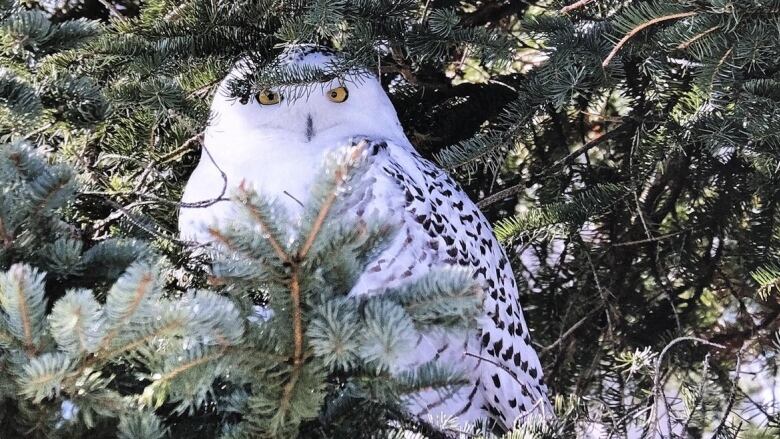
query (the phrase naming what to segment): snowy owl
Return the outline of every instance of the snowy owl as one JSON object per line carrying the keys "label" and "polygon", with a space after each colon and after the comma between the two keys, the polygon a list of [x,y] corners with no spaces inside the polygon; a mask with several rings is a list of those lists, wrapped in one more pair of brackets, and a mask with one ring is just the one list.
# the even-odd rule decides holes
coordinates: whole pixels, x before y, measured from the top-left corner
{"label": "snowy owl", "polygon": [[[402,225],[388,248],[369,263],[350,295],[367,294],[417,278],[432,269],[453,266],[470,268],[476,281],[484,287],[484,314],[477,330],[466,334],[430,333],[421,337],[413,357],[402,361],[411,367],[434,359],[464,366],[471,378],[471,384],[446,397],[432,391],[413,396],[408,408],[420,416],[456,415],[462,424],[489,417],[508,429],[525,413],[548,415],[552,413],[539,360],[531,344],[529,332],[518,299],[518,291],[512,269],[487,220],[457,184],[437,166],[420,156],[408,141],[392,105],[377,78],[366,71],[318,85],[294,99],[285,99],[286,90],[263,90],[245,101],[229,97],[227,82],[246,69],[236,67],[218,89],[212,105],[212,119],[204,135],[205,150],[186,187],[182,202],[189,203],[218,198],[223,187],[223,173],[232,188],[242,182],[251,183],[261,193],[276,197],[292,212],[300,211],[324,154],[357,138],[370,140],[377,154],[370,162],[374,178],[353,213],[360,216],[378,212]],[[216,221],[232,218],[229,202],[220,202],[204,208],[181,208],[179,222],[181,237],[202,242],[210,241],[205,227]],[[293,46],[280,55],[279,61],[286,65],[331,68],[337,55],[318,46]]]}

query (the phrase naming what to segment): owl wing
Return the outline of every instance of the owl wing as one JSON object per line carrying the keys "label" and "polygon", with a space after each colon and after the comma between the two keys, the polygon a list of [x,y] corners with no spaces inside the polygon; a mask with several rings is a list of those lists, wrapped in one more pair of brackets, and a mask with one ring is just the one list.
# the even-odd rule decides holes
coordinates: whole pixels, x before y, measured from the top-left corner
{"label": "owl wing", "polygon": [[505,427],[511,427],[524,412],[551,414],[551,409],[539,359],[531,344],[530,336],[518,299],[517,285],[506,255],[497,241],[487,220],[459,186],[442,170],[418,154],[409,144],[375,139],[370,142],[371,166],[364,189],[354,204],[353,213],[359,216],[377,215],[399,223],[399,231],[391,245],[371,262],[352,291],[351,295],[380,294],[383,289],[396,286],[421,276],[435,268],[458,267],[472,270],[473,278],[485,288],[484,315],[479,321],[479,330],[466,334],[431,333],[421,336],[414,357],[405,361],[405,367],[435,360],[465,365],[470,372],[473,385],[447,398],[432,394],[419,395],[411,405],[420,414],[447,413],[468,421],[488,415]]}

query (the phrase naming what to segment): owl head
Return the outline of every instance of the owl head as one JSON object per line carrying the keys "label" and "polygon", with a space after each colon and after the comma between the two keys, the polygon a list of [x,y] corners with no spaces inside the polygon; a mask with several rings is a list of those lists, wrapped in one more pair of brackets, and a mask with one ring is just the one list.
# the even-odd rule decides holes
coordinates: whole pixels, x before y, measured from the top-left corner
{"label": "owl head", "polygon": [[237,97],[231,95],[230,84],[255,73],[252,62],[244,61],[237,63],[218,89],[211,107],[211,121],[209,129],[212,133],[219,132],[243,133],[248,136],[286,139],[289,144],[320,144],[356,136],[379,137],[405,142],[404,134],[394,109],[376,76],[367,70],[357,70],[336,76],[335,71],[340,55],[322,47],[313,45],[298,45],[287,48],[276,60],[276,65],[297,69],[315,68],[327,73],[334,72],[333,78],[323,82],[268,88],[253,91],[249,96]]}

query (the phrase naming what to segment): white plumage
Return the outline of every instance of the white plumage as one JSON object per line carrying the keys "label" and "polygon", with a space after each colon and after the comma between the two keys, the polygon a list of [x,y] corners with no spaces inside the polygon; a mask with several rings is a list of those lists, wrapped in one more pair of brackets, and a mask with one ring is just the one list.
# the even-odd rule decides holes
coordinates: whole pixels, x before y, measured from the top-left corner
{"label": "white plumage", "polygon": [[[205,133],[204,144],[209,154],[204,153],[185,190],[183,202],[190,203],[218,198],[223,188],[222,169],[231,188],[244,181],[255,186],[262,193],[277,197],[293,215],[300,211],[323,155],[357,140],[367,139],[372,144],[369,170],[349,214],[367,217],[377,215],[401,225],[391,245],[369,264],[350,295],[375,294],[436,269],[449,266],[466,267],[485,288],[485,314],[480,320],[480,330],[468,333],[424,333],[412,356],[399,359],[398,370],[435,359],[467,368],[473,384],[446,398],[432,391],[414,396],[409,402],[409,409],[420,415],[456,414],[463,423],[489,416],[507,428],[522,414],[530,411],[549,415],[550,407],[539,361],[530,343],[530,335],[517,299],[517,286],[505,254],[492,233],[489,223],[453,180],[433,164],[417,154],[405,136],[394,109],[377,79],[363,75],[346,78],[346,83],[335,82],[313,85],[304,94],[297,90],[277,90],[244,102],[228,97],[227,81],[241,74],[242,68],[236,68],[220,87],[212,105],[212,120]],[[208,242],[207,226],[234,218],[229,202],[218,202],[204,208],[181,208],[179,225],[182,238]],[[326,69],[335,55],[314,46],[295,46],[282,54],[282,63],[317,66]],[[285,93],[295,91],[299,98],[283,100]]]}

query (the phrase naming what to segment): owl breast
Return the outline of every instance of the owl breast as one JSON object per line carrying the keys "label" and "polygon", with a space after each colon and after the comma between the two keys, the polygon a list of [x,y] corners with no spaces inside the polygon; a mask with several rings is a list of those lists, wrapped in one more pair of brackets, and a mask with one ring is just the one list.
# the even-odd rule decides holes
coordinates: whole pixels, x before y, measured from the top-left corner
{"label": "owl breast", "polygon": [[414,395],[409,402],[410,409],[421,415],[449,414],[458,416],[461,422],[469,422],[488,416],[507,428],[523,413],[532,412],[549,415],[551,411],[539,361],[534,350],[518,298],[516,282],[506,255],[493,234],[489,223],[476,206],[453,180],[435,165],[419,156],[409,144],[374,140],[375,157],[370,162],[371,169],[351,203],[350,214],[368,219],[380,217],[400,227],[389,248],[369,263],[350,295],[372,295],[421,277],[435,269],[452,268],[469,270],[484,292],[484,314],[475,330],[421,333],[415,352],[398,360],[398,369],[418,366],[433,360],[458,366],[472,378],[472,384],[447,395],[432,391]]}

